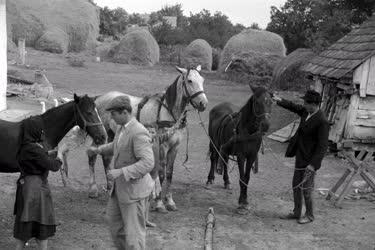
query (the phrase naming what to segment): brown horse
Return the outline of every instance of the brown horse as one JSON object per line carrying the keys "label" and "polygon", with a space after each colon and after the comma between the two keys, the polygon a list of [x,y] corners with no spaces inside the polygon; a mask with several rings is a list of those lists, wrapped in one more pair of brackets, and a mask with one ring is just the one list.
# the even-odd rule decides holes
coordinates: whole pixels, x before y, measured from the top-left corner
{"label": "brown horse", "polygon": [[[245,105],[241,109],[227,102],[216,105],[209,113],[209,135],[212,141],[209,147],[209,151],[211,163],[211,167],[208,176],[207,185],[212,184],[215,178],[214,173],[215,168],[220,172],[224,170],[223,176],[225,188],[230,189],[230,184],[227,164],[230,155],[236,156],[240,175],[240,186],[239,209],[244,210],[248,210],[247,187],[250,177],[250,171],[254,163],[257,159],[258,152],[261,145],[263,133],[267,131],[269,127],[269,116],[271,112],[272,101],[271,96],[264,88],[252,88],[254,94],[249,99]],[[244,167],[246,161],[246,167]]]}
{"label": "brown horse", "polygon": [[[204,111],[208,103],[203,87],[204,78],[200,74],[200,65],[196,68],[187,69],[176,67],[180,74],[172,84],[166,88],[166,92],[144,97],[138,97],[119,92],[109,92],[97,98],[96,103],[98,108],[99,114],[102,119],[108,134],[108,140],[112,141],[114,137],[114,131],[116,131],[116,124],[110,118],[109,112],[105,112],[105,108],[112,99],[120,95],[128,95],[132,103],[133,113],[139,121],[147,127],[156,127],[161,130],[165,127],[172,127],[180,118],[189,103],[199,111]],[[183,138],[182,130],[178,130],[165,142],[161,145],[161,157],[159,176],[162,185],[165,176],[167,180],[166,187],[166,206],[164,206],[160,193],[156,200],[156,208],[158,211],[177,210],[177,208],[172,198],[172,194],[170,188],[172,180],[173,168],[179,144]],[[95,169],[96,155],[89,155],[90,179],[90,197],[97,197],[98,193],[98,189],[95,180]],[[107,173],[112,156],[102,156],[103,164]],[[110,185],[107,179],[107,189]],[[166,176],[163,175],[166,171]]]}
{"label": "brown horse", "polygon": [[[39,116],[42,120],[44,125],[45,139],[45,145],[48,150],[54,149],[69,130],[76,125],[87,132],[94,140],[98,144],[103,144],[106,139],[106,132],[97,112],[94,100],[86,95],[80,97],[74,94],[74,101],[65,104],[47,111]],[[0,146],[3,150],[0,150],[0,172],[6,172],[10,173],[19,172],[18,164],[16,159],[16,155],[18,151],[22,137],[22,121],[18,122],[12,122],[0,120]]]}

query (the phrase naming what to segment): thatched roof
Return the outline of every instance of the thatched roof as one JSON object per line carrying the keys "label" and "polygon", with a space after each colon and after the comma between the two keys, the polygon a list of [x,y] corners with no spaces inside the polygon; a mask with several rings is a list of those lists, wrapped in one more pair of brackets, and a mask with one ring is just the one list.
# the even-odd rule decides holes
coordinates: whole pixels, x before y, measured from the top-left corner
{"label": "thatched roof", "polygon": [[302,70],[314,75],[318,75],[322,77],[337,79],[337,80],[345,76],[346,74],[351,73],[360,65],[369,58],[375,54],[375,14],[359,27],[353,30],[321,53],[310,60],[302,69]]}

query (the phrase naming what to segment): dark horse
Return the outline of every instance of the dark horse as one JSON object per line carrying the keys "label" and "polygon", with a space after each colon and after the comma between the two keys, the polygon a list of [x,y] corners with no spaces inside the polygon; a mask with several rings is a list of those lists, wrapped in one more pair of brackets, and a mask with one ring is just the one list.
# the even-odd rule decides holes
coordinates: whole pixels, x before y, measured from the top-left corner
{"label": "dark horse", "polygon": [[[76,125],[85,130],[93,139],[96,143],[103,144],[107,138],[106,133],[95,106],[94,98],[91,98],[86,95],[80,97],[74,94],[74,100],[63,105],[51,109],[38,116],[44,121],[45,145],[48,150],[54,149],[62,138],[68,133],[68,131]],[[18,122],[12,122],[0,120],[0,172],[9,173],[19,172],[16,156],[19,148],[22,137],[22,121]]]}
{"label": "dark horse", "polygon": [[[250,171],[254,163],[257,159],[258,152],[261,145],[263,133],[267,131],[269,127],[269,116],[271,112],[271,108],[272,102],[271,95],[267,92],[265,88],[259,87],[257,88],[252,88],[253,94],[241,109],[227,102],[221,103],[215,106],[209,113],[209,135],[214,144],[210,143],[209,149],[211,164],[210,172],[208,176],[207,185],[212,184],[215,178],[214,173],[215,167],[220,174],[220,169],[224,170],[223,176],[225,188],[230,188],[227,163],[230,155],[236,156],[240,175],[240,186],[239,209],[248,209],[247,191],[247,187],[250,177]],[[246,167],[244,167],[246,161]]]}

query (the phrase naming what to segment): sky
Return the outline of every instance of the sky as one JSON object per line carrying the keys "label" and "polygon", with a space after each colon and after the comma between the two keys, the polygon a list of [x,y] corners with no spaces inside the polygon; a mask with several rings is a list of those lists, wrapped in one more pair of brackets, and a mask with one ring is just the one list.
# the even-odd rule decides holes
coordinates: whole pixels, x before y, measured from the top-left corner
{"label": "sky", "polygon": [[94,0],[98,6],[102,7],[106,6],[112,9],[119,7],[123,8],[129,13],[149,13],[160,10],[164,6],[169,5],[182,4],[182,8],[185,16],[190,16],[190,13],[196,14],[203,9],[207,9],[213,14],[217,11],[219,11],[226,15],[233,24],[239,23],[249,27],[253,23],[258,23],[261,28],[265,28],[270,21],[270,7],[273,5],[280,8],[287,0],[184,0],[137,0]]}

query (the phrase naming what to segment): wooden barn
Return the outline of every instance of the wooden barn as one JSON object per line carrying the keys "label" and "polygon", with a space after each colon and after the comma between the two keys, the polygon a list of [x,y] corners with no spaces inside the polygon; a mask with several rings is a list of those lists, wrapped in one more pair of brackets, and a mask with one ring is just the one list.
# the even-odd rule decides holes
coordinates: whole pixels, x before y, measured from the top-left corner
{"label": "wooden barn", "polygon": [[375,152],[375,14],[371,18],[332,45],[327,49],[311,59],[302,69],[313,79],[315,84],[314,89],[321,93],[323,98],[322,107],[331,123],[329,139],[337,144],[338,148],[349,147],[355,150],[365,150],[371,152]]}

